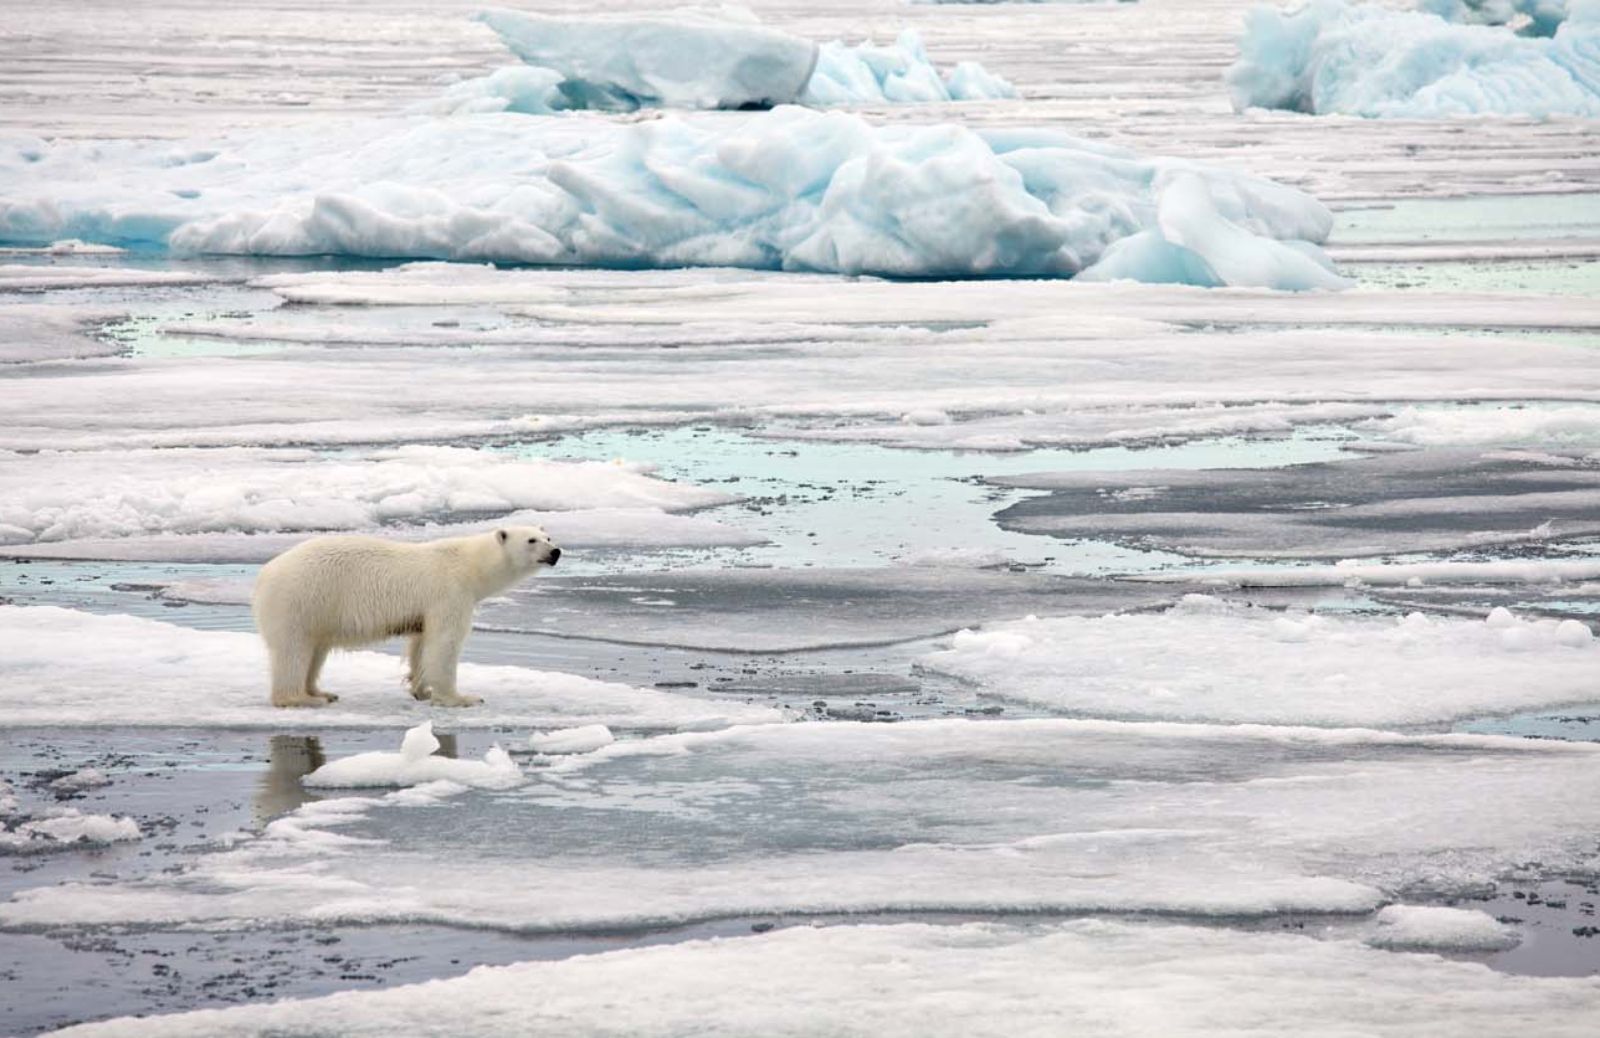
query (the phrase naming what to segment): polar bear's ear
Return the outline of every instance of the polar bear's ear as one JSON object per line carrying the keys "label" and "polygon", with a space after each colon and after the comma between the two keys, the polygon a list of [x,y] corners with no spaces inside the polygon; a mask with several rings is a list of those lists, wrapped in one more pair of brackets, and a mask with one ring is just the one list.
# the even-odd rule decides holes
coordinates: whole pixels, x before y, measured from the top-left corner
{"label": "polar bear's ear", "polygon": [[504,529],[499,529],[497,532],[498,541],[502,544],[506,543],[508,539],[508,531]]}

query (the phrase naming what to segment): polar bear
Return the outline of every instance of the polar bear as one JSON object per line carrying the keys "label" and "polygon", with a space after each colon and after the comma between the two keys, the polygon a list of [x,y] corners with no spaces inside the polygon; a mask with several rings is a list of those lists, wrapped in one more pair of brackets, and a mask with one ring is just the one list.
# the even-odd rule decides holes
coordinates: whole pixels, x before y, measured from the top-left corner
{"label": "polar bear", "polygon": [[355,647],[402,635],[409,636],[408,681],[412,696],[445,706],[469,706],[482,700],[457,693],[456,666],[478,602],[508,588],[542,566],[555,566],[562,553],[540,527],[508,526],[483,534],[418,543],[395,542],[368,536],[321,536],[305,541],[268,562],[259,572],[252,598],[254,619],[271,655],[271,702],[278,707],[322,706],[338,698],[318,689],[318,675],[331,649]]}

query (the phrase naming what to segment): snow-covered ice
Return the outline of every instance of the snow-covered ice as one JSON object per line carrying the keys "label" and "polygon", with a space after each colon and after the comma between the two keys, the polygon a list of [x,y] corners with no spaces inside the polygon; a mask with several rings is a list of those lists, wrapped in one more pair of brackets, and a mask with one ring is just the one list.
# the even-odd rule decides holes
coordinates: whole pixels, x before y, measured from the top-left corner
{"label": "snow-covered ice", "polygon": [[1579,0],[1549,38],[1516,36],[1509,28],[1456,24],[1427,11],[1398,11],[1378,3],[1353,4],[1345,0],[1311,0],[1285,12],[1264,5],[1249,12],[1239,60],[1227,72],[1235,105],[1287,109],[1310,113],[1420,119],[1483,115],[1600,117],[1600,7],[1588,0]]}
{"label": "snow-covered ice", "polygon": [[614,742],[613,733],[605,725],[590,725],[535,733],[529,737],[529,747],[539,753],[550,755],[560,755],[588,753]]}
{"label": "snow-covered ice", "polygon": [[0,826],[0,855],[29,855],[49,853],[65,850],[140,840],[143,834],[137,822],[132,817],[87,813],[71,807],[52,807],[23,818],[10,828]]}
{"label": "snow-covered ice", "polygon": [[435,755],[441,744],[432,731],[433,721],[426,721],[404,734],[399,752],[368,752],[328,762],[305,776],[302,781],[309,788],[407,787],[436,782],[447,782],[468,788],[505,789],[520,785],[524,780],[521,770],[505,751],[497,745],[490,749],[482,760],[463,760]]}
{"label": "snow-covered ice", "polygon": [[1342,617],[1278,612],[1232,605],[1213,598],[1191,595],[1170,612],[1020,621],[959,632],[947,649],[922,657],[921,666],[977,683],[986,695],[1025,702],[1079,716],[1245,723],[1388,727],[1437,723],[1457,718],[1592,701],[1600,650],[1588,628],[1576,621],[1524,620],[1507,614],[1489,621],[1430,617],[1417,612],[1404,617]]}
{"label": "snow-covered ice", "polygon": [[0,542],[13,543],[166,533],[335,531],[370,529],[380,524],[477,515],[497,517],[518,511],[620,510],[679,511],[726,503],[729,496],[709,489],[675,484],[648,476],[647,467],[622,463],[563,463],[466,448],[412,445],[374,452],[326,455],[307,450],[268,451],[247,449],[80,452],[25,459],[0,457]]}
{"label": "snow-covered ice", "polygon": [[[1283,934],[1247,934],[1215,929],[1086,920],[1026,928],[991,924],[795,927],[756,937],[701,941],[477,970],[459,979],[378,991],[85,1025],[61,1033],[81,1038],[161,1035],[170,1038],[237,1038],[319,1029],[355,1036],[407,1033],[498,1035],[544,1029],[575,1035],[674,1035],[697,1031],[1007,1038],[1058,1035],[1089,1026],[1106,1033],[1218,1038],[1260,1029],[1262,1021],[1293,1017],[1295,1033],[1317,1038],[1362,1034],[1397,1036],[1458,1029],[1486,1033],[1521,1033],[1533,1020],[1546,1038],[1587,1038],[1600,1007],[1600,983],[1591,978],[1538,978],[1501,975],[1478,965],[1422,956],[1399,957],[1358,945]],[[608,1000],[606,1013],[594,1014],[595,1001]]]}
{"label": "snow-covered ice", "polygon": [[[0,606],[0,634],[8,648],[0,658],[0,725],[171,726],[277,728],[285,715],[268,704],[266,653],[253,634],[201,631],[128,616],[100,616],[52,607]],[[781,719],[781,710],[729,701],[718,702],[522,667],[462,664],[461,688],[486,699],[482,707],[447,712],[452,727],[484,728],[505,725],[559,727],[601,722],[615,728],[657,730]],[[432,707],[412,701],[402,688],[402,660],[375,652],[337,653],[329,660],[326,683],[342,697],[333,707],[295,713],[296,727],[318,728],[410,726],[433,715]]]}
{"label": "snow-covered ice", "polygon": [[1521,939],[1516,927],[1502,923],[1482,911],[1438,906],[1389,905],[1375,916],[1376,928],[1366,942],[1376,947],[1415,950],[1496,951],[1515,946]]}

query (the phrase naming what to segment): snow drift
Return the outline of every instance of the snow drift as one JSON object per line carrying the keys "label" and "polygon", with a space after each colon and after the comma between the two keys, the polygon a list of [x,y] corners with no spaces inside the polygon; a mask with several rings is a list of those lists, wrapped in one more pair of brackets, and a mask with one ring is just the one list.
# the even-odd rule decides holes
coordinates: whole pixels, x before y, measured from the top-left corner
{"label": "snow drift", "polygon": [[589,115],[545,118],[495,114],[350,124],[320,133],[302,130],[218,143],[25,141],[0,142],[0,241],[37,242],[70,238],[194,253],[399,257],[633,268],[702,265],[910,277],[1088,276],[1295,289],[1342,287],[1317,246],[1332,228],[1328,210],[1300,191],[1256,177],[1168,159],[1150,159],[1046,129],[971,130],[957,125],[875,126],[851,114],[784,107],[765,113],[667,118],[627,126]]}
{"label": "snow drift", "polygon": [[[1534,24],[1554,27],[1550,38],[1520,37],[1509,28],[1450,22],[1434,13],[1397,11],[1377,5],[1352,5],[1343,0],[1314,0],[1289,12],[1260,6],[1249,13],[1239,59],[1227,72],[1235,108],[1266,107],[1320,114],[1338,113],[1371,117],[1430,118],[1481,115],[1569,116],[1600,117],[1600,1],[1577,0],[1564,22],[1536,13]],[[1486,21],[1485,5],[1456,2],[1447,9],[1453,17]],[[1507,16],[1535,4],[1505,4]]]}

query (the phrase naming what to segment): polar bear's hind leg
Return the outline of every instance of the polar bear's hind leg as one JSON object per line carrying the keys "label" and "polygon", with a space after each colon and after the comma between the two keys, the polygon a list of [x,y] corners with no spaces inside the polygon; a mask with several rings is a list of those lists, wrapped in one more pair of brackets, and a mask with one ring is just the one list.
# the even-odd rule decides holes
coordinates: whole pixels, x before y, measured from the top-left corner
{"label": "polar bear's hind leg", "polygon": [[269,643],[271,678],[271,702],[276,707],[324,706],[329,701],[309,692],[314,651],[305,642],[294,638],[287,645],[281,640]]}

